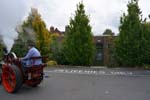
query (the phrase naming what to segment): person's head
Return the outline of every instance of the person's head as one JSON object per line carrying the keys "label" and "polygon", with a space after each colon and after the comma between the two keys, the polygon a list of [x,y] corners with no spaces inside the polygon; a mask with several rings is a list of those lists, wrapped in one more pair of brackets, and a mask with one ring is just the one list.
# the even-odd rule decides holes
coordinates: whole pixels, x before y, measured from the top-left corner
{"label": "person's head", "polygon": [[28,49],[29,49],[35,46],[34,42],[32,41],[28,41]]}

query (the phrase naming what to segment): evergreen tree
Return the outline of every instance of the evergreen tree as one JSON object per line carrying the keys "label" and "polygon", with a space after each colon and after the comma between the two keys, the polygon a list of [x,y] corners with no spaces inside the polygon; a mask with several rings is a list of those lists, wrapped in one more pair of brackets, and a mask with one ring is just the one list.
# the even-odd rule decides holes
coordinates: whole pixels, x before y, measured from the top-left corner
{"label": "evergreen tree", "polygon": [[143,64],[150,65],[150,38],[149,40],[150,36],[150,22],[144,22],[142,26],[143,26],[142,30],[143,28],[142,32],[143,30],[142,39],[142,55],[143,61],[142,59],[143,63]]}
{"label": "evergreen tree", "polygon": [[120,24],[119,31],[120,33],[116,42],[116,57],[119,64],[123,66],[141,66],[142,64],[142,58],[141,54],[142,52],[141,48],[142,44],[142,36],[141,21],[142,23],[141,13],[140,9],[138,5],[138,0],[132,0],[128,3],[127,8],[128,6],[128,13],[127,15],[124,13],[120,20],[121,26]]}
{"label": "evergreen tree", "polygon": [[66,29],[67,29],[65,35],[64,44],[64,48],[63,50],[65,58],[68,63],[72,65],[91,65],[93,60],[94,52],[94,48],[93,38],[91,30],[91,26],[89,24],[89,19],[87,15],[85,13],[84,6],[82,2],[77,5],[77,10],[75,11],[75,15],[73,20],[71,17],[70,22],[70,24],[68,25]]}
{"label": "evergreen tree", "polygon": [[114,34],[111,29],[106,29],[103,34],[104,35],[108,35],[113,36]]}

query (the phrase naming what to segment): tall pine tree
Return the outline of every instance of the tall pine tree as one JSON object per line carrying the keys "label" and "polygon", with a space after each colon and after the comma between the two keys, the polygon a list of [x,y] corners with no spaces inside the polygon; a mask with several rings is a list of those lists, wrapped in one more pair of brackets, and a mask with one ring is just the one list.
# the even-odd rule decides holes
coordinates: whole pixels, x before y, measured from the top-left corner
{"label": "tall pine tree", "polygon": [[93,60],[94,52],[94,48],[93,38],[91,30],[91,27],[89,23],[89,18],[85,13],[84,6],[82,2],[77,5],[77,10],[75,11],[75,15],[73,19],[71,17],[70,22],[70,23],[67,27],[67,29],[65,35],[64,44],[64,48],[63,50],[65,58],[68,63],[72,65],[82,65],[86,66],[87,65],[91,65]]}
{"label": "tall pine tree", "polygon": [[143,26],[142,30],[143,28],[142,32],[143,30],[142,39],[142,53],[143,51],[142,55],[143,61],[142,59],[143,63],[143,64],[148,65],[150,65],[150,22],[144,22],[142,26]]}
{"label": "tall pine tree", "polygon": [[127,8],[128,6],[128,13],[127,15],[124,13],[120,20],[121,26],[120,24],[119,31],[120,33],[116,42],[116,56],[118,63],[122,66],[141,66],[142,64],[142,58],[141,54],[142,52],[141,48],[142,44],[142,36],[141,21],[142,23],[141,13],[140,9],[138,5],[138,0],[132,0],[128,3]]}

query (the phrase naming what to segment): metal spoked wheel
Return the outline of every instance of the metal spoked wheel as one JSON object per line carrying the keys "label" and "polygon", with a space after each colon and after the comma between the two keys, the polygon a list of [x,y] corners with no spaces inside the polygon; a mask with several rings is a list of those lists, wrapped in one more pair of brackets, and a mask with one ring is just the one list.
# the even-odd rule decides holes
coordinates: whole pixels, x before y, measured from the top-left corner
{"label": "metal spoked wheel", "polygon": [[21,73],[18,67],[14,65],[10,66],[8,66],[4,68],[3,67],[2,74],[2,84],[6,91],[10,93],[14,93],[15,92],[21,87],[23,79],[22,81],[22,78]]}

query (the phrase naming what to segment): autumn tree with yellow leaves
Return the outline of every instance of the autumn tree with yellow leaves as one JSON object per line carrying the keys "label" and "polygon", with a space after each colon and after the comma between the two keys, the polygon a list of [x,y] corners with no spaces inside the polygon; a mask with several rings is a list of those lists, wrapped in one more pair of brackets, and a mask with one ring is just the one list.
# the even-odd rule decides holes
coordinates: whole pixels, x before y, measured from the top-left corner
{"label": "autumn tree with yellow leaves", "polygon": [[48,55],[50,52],[50,47],[51,37],[49,32],[47,28],[46,29],[46,25],[45,23],[42,19],[40,14],[39,14],[37,9],[33,8],[32,7],[31,12],[28,17],[26,21],[24,21],[23,28],[27,29],[28,27],[28,30],[32,30],[28,32],[33,32],[30,34],[35,34],[31,36],[34,36],[34,39],[32,38],[35,42],[36,44],[36,46],[40,51],[42,55]]}

